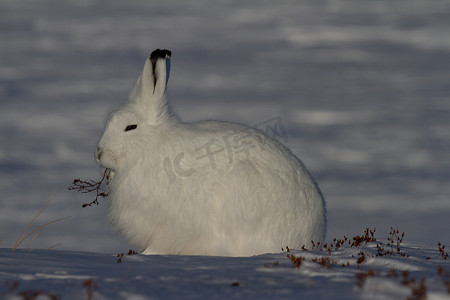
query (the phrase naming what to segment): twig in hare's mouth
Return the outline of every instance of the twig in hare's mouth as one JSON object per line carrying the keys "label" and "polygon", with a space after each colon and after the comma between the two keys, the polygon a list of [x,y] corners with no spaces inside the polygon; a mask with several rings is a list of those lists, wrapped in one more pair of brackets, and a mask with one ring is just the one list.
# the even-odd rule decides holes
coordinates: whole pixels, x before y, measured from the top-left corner
{"label": "twig in hare's mouth", "polygon": [[102,183],[106,180],[106,185],[110,175],[111,170],[105,169],[103,176],[100,181],[88,180],[90,181],[84,181],[80,179],[74,179],[71,186],[68,187],[69,190],[74,190],[79,192],[84,193],[96,192],[96,196],[94,200],[89,203],[82,204],[82,207],[91,206],[94,204],[98,205],[99,203],[98,201],[99,197],[107,197],[109,193],[106,192],[102,187]]}

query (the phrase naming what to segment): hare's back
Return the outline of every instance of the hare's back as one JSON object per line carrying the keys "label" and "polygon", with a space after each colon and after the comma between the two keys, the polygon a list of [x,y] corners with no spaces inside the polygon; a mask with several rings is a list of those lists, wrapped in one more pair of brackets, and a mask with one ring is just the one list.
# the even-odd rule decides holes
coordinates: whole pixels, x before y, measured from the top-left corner
{"label": "hare's back", "polygon": [[195,141],[197,137],[203,141],[209,141],[217,145],[221,144],[226,153],[233,155],[234,161],[239,161],[242,159],[253,161],[259,161],[266,164],[270,167],[293,169],[304,169],[303,163],[286,147],[274,138],[255,128],[243,124],[237,123],[217,121],[207,121],[196,123],[191,125],[194,132],[191,141]]}

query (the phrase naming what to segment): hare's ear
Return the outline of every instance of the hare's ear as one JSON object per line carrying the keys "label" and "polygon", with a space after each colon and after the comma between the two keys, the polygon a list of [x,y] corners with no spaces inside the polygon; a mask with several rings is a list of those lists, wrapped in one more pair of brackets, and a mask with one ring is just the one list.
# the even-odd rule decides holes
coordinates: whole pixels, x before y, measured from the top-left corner
{"label": "hare's ear", "polygon": [[164,49],[165,50],[155,49],[146,61],[141,75],[137,81],[135,86],[130,96],[130,102],[133,102],[145,105],[148,108],[152,109],[152,110],[160,108],[165,105],[165,99],[164,95],[168,82],[170,70],[170,63],[171,51]]}
{"label": "hare's ear", "polygon": [[165,50],[155,49],[151,54],[149,58],[151,62],[152,66],[153,86],[154,84],[153,94],[158,97],[162,95],[165,91],[169,79],[170,69],[170,65],[171,51],[164,49]]}

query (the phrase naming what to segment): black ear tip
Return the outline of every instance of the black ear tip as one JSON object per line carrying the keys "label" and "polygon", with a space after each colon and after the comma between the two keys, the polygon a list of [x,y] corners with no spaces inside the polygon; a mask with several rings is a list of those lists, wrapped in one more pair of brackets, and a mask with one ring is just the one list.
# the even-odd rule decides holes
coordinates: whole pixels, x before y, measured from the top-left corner
{"label": "black ear tip", "polygon": [[164,58],[169,57],[171,57],[171,51],[166,49],[157,49],[153,51],[150,56],[150,60],[155,61],[160,58],[166,59]]}

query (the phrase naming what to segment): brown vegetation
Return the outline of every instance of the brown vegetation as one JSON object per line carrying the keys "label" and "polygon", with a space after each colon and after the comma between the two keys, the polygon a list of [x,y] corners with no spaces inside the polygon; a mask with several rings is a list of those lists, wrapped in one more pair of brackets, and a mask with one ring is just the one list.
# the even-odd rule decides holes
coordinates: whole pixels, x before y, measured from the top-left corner
{"label": "brown vegetation", "polygon": [[108,196],[108,194],[103,186],[106,185],[109,180],[111,170],[105,169],[103,176],[99,181],[90,180],[86,181],[78,179],[74,179],[71,186],[68,187],[69,190],[77,191],[83,193],[88,193],[95,192],[96,194],[95,198],[92,202],[82,204],[82,207],[91,206],[94,204],[98,205],[99,204],[98,200],[100,197],[104,198]]}

